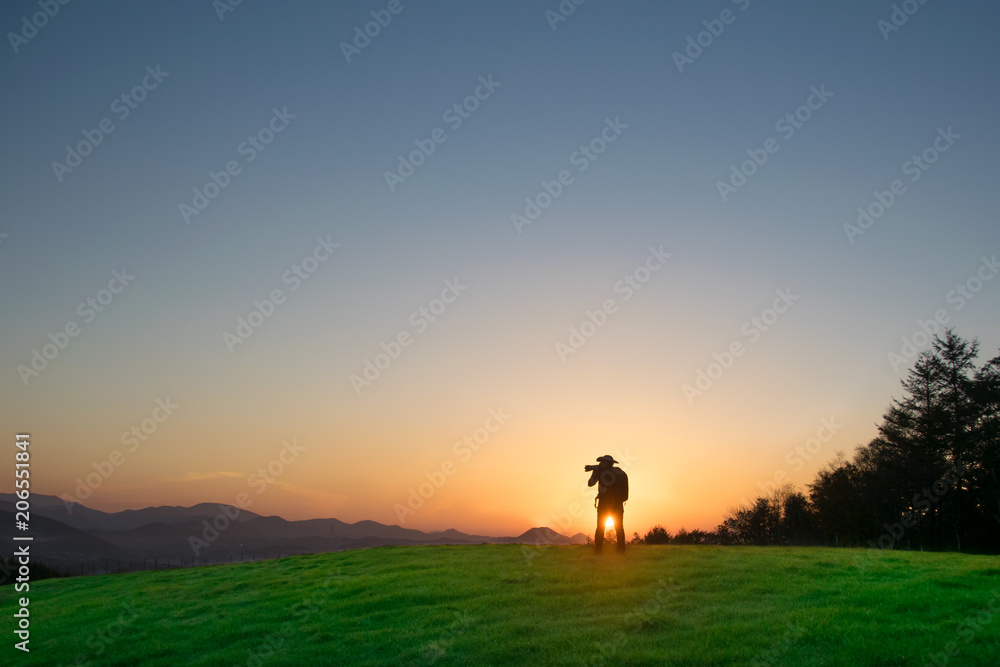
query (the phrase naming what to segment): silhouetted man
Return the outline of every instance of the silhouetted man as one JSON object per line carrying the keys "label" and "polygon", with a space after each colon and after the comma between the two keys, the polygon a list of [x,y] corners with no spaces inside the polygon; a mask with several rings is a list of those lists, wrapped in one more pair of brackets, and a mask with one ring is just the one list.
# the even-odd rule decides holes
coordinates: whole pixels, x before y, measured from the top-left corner
{"label": "silhouetted man", "polygon": [[628,479],[626,473],[613,465],[619,463],[608,454],[597,458],[599,465],[589,465],[584,468],[592,472],[588,486],[598,485],[598,493],[595,503],[597,507],[597,529],[595,535],[595,554],[601,553],[603,545],[607,519],[611,517],[614,522],[617,538],[617,552],[625,552],[625,532],[623,526],[624,503],[628,500]]}

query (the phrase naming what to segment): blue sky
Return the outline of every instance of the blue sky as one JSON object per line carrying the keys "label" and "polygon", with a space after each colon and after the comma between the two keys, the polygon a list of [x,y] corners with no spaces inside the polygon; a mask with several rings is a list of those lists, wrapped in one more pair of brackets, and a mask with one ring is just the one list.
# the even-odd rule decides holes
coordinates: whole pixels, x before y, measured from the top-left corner
{"label": "blue sky", "polygon": [[[886,358],[941,308],[962,336],[981,338],[985,359],[999,349],[1000,281],[990,282],[958,311],[947,294],[973,277],[1000,246],[996,214],[998,65],[994,5],[926,2],[886,39],[877,22],[891,20],[893,2],[585,2],[553,30],[545,11],[558,11],[558,2],[401,2],[401,11],[348,63],[340,46],[389,2],[265,3],[246,0],[221,18],[211,3],[69,3],[15,50],[8,34],[2,63],[4,201],[0,263],[3,309],[0,390],[4,430],[37,433],[41,492],[61,494],[117,445],[118,436],[167,394],[185,406],[94,494],[92,504],[112,508],[228,498],[286,436],[310,442],[312,463],[290,470],[260,503],[276,513],[396,522],[392,504],[449,453],[450,442],[481,422],[490,406],[510,406],[512,423],[414,517],[415,527],[512,530],[543,522],[575,493],[576,467],[620,446],[637,453],[639,520],[711,528],[726,507],[784,465],[783,455],[833,413],[846,426],[794,481],[803,484],[834,452],[867,441],[905,372]],[[672,257],[580,350],[563,361],[556,350],[628,273],[661,244]],[[357,393],[351,378],[455,277],[469,287],[371,386]],[[222,337],[276,288],[288,297],[252,336],[230,353]],[[574,182],[521,234],[510,219],[565,169]],[[907,188],[877,222],[850,243],[843,228],[898,178]],[[232,159],[242,171],[187,225],[178,209]],[[476,497],[475,490],[495,492],[526,462],[539,481],[502,511]],[[690,402],[682,390],[737,340],[748,348],[703,395]],[[780,148],[724,202],[716,185],[772,137]],[[439,127],[448,137],[392,192],[384,175]],[[82,330],[36,378],[17,370],[71,320]],[[752,344],[740,330],[785,288],[801,298]],[[124,266],[137,277],[90,323],[76,311]],[[59,181],[51,166],[107,117],[116,127]],[[327,237],[341,246],[294,292],[281,277]],[[295,116],[250,163],[238,146],[268,125],[275,108]],[[570,159],[599,135],[609,118],[627,128],[581,173]],[[680,72],[673,58],[726,10],[731,22]],[[949,128],[958,137],[915,182],[902,169]],[[821,88],[834,93],[788,138],[774,126]],[[454,130],[443,115],[475,92],[482,76],[500,85]],[[123,120],[111,105],[158,67],[167,74]],[[4,33],[21,32],[39,4],[17,1],[0,10]],[[341,465],[352,472],[345,479],[322,474]]]}

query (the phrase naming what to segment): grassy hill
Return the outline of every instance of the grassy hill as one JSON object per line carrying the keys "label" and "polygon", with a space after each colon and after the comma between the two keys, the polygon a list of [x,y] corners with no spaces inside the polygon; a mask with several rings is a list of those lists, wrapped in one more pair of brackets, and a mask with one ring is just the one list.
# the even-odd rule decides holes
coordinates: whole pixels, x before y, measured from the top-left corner
{"label": "grassy hill", "polygon": [[390,547],[203,568],[42,581],[31,585],[31,656],[12,649],[13,590],[6,586],[0,594],[8,639],[2,650],[19,664],[195,665],[434,664],[925,665],[989,665],[1000,665],[1000,559],[952,554],[827,549],[682,547],[634,547],[622,558],[611,552],[596,558],[588,547],[527,547],[520,545]]}

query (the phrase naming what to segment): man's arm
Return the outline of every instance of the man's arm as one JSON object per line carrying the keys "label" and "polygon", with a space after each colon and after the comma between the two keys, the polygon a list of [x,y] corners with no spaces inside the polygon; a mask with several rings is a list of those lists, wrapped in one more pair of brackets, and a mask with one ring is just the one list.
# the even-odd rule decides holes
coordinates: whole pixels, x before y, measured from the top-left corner
{"label": "man's arm", "polygon": [[627,474],[622,470],[619,474],[619,478],[618,482],[622,488],[622,498],[623,502],[628,500],[629,492],[628,479]]}

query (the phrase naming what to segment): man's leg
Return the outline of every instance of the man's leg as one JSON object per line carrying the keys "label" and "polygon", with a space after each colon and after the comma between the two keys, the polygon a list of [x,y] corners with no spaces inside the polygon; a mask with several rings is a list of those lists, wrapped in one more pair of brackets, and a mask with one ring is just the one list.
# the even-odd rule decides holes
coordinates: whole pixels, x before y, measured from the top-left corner
{"label": "man's leg", "polygon": [[597,514],[597,528],[595,534],[595,553],[600,553],[602,549],[604,540],[604,523],[602,520],[606,515],[603,513],[601,508],[599,508]]}
{"label": "man's leg", "polygon": [[621,552],[625,552],[625,545],[626,541],[625,536],[625,532],[623,524],[623,516],[624,508],[620,507],[615,510],[616,533],[617,539],[617,551]]}

